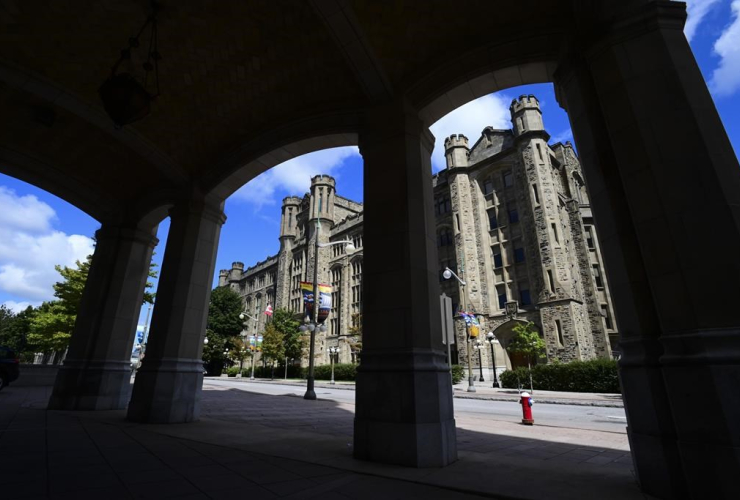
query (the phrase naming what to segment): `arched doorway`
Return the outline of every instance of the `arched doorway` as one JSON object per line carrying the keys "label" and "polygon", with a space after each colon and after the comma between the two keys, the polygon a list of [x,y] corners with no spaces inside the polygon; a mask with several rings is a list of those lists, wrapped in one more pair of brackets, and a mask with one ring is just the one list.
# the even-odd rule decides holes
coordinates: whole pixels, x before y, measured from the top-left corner
{"label": "arched doorway", "polygon": [[[494,328],[493,333],[499,341],[496,351],[497,361],[496,367],[500,367],[505,363],[507,371],[513,369],[520,367],[525,367],[529,364],[526,356],[510,352],[508,348],[516,333],[513,329],[518,325],[527,325],[527,321],[516,319],[512,319]],[[542,336],[540,329],[535,326],[539,335]],[[532,364],[536,364],[536,360],[532,360]],[[503,361],[499,361],[499,355]]]}

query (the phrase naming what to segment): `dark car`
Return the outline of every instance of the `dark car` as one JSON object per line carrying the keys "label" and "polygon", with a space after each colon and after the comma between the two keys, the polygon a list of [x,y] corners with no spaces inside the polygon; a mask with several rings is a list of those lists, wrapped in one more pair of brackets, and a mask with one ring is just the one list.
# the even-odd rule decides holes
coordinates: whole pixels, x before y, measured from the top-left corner
{"label": "dark car", "polygon": [[0,389],[1,391],[4,387],[17,379],[19,375],[19,360],[15,353],[11,349],[0,346]]}

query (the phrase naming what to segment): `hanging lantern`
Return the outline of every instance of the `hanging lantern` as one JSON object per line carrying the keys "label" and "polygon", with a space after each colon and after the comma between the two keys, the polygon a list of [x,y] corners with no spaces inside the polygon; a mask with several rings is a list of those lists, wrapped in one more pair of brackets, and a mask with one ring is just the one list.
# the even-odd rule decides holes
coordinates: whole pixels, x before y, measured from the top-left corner
{"label": "hanging lantern", "polygon": [[[99,87],[99,93],[105,110],[118,128],[146,117],[151,112],[151,103],[159,94],[158,63],[161,57],[158,51],[157,34],[157,15],[158,6],[156,2],[151,1],[152,12],[136,36],[129,39],[129,46],[121,51],[121,55],[111,71],[111,76]],[[131,61],[132,51],[138,48],[140,44],[139,40],[147,27],[150,27],[149,45],[145,62],[141,65],[144,72],[142,84],[133,74],[124,72],[117,73],[120,66],[124,61]],[[151,82],[152,91],[148,90]]]}

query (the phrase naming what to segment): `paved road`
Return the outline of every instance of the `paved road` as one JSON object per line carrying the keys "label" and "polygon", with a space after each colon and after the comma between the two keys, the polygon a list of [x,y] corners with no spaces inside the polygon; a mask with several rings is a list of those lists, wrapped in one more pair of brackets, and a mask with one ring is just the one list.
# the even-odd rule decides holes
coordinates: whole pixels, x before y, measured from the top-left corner
{"label": "paved road", "polygon": [[[603,431],[626,434],[626,418],[623,408],[613,408],[578,406],[555,404],[537,404],[535,396],[534,416],[537,425],[567,428]],[[521,418],[521,406],[517,403],[511,402],[465,399],[454,399],[455,415],[497,421],[519,422]],[[204,380],[204,387],[210,385],[233,388],[261,394],[278,395],[303,395],[306,389],[293,385],[251,383],[247,381],[230,379],[209,379]],[[354,390],[316,387],[317,397],[346,403],[354,403],[355,395]]]}

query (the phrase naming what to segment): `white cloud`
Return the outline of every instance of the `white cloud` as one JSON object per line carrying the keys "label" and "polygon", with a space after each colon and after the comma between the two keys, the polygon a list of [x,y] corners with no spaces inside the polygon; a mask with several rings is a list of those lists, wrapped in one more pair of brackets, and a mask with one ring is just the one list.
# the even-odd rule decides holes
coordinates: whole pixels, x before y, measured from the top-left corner
{"label": "white cloud", "polygon": [[253,204],[257,210],[264,205],[275,205],[278,201],[277,197],[286,192],[295,195],[300,196],[309,190],[311,177],[318,174],[328,174],[336,176],[337,172],[350,157],[359,156],[359,149],[353,146],[327,149],[306,154],[278,165],[256,177],[233,194],[234,198]]}
{"label": "white cloud", "polygon": [[479,138],[483,129],[488,126],[498,129],[511,129],[509,106],[510,100],[505,94],[490,94],[469,102],[446,115],[433,124],[430,129],[436,139],[432,159],[433,171],[438,171],[446,167],[444,155],[444,140],[452,134],[464,134],[468,139],[471,147]]}
{"label": "white cloud", "polygon": [[34,233],[43,232],[48,232],[51,226],[51,222],[56,219],[56,215],[53,209],[33,195],[17,196],[14,191],[4,186],[0,186],[0,227],[16,229],[22,230]]}
{"label": "white cloud", "polygon": [[10,300],[6,301],[2,304],[13,312],[17,314],[24,310],[29,306],[35,306],[33,307],[39,306],[42,302],[28,302],[26,301],[18,302]]}
{"label": "white cloud", "polygon": [[52,224],[57,218],[54,209],[34,196],[18,196],[14,191],[0,186],[0,291],[20,300],[10,300],[5,303],[14,305],[32,303],[36,306],[40,301],[53,299],[53,284],[61,278],[54,268],[56,264],[73,267],[76,260],[84,260],[86,256],[93,252],[93,239],[80,235],[68,235],[52,228]]}
{"label": "white cloud", "polygon": [[732,20],[716,41],[714,45],[714,51],[721,59],[718,66],[714,71],[710,83],[710,87],[713,93],[717,96],[729,96],[740,88],[740,0],[733,0],[731,4],[732,16]]}
{"label": "white cloud", "polygon": [[555,144],[559,142],[563,143],[567,141],[572,141],[573,139],[572,132],[570,128],[568,128],[552,136],[549,142],[551,144]]}
{"label": "white cloud", "polygon": [[720,1],[718,0],[686,0],[687,8],[687,20],[684,29],[684,33],[687,39],[691,41],[703,19],[712,7]]}

